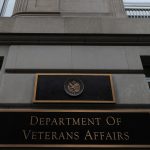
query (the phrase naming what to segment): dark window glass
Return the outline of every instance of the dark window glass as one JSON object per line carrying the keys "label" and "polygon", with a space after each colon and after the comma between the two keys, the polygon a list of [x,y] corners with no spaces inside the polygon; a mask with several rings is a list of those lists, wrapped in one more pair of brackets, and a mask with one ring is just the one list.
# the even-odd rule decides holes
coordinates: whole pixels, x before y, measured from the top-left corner
{"label": "dark window glass", "polygon": [[141,59],[144,70],[144,72],[146,76],[146,77],[150,77],[150,56],[141,56]]}
{"label": "dark window glass", "polygon": [[150,89],[150,82],[148,82],[149,87]]}
{"label": "dark window glass", "polygon": [[0,70],[1,70],[3,63],[4,57],[2,56],[0,56]]}

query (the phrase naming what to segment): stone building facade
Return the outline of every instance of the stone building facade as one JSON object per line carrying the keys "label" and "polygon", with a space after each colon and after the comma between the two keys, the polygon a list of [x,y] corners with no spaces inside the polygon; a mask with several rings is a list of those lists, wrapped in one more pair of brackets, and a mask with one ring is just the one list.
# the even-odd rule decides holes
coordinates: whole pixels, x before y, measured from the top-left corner
{"label": "stone building facade", "polygon": [[1,71],[0,101],[5,104],[10,103],[30,104],[32,100],[33,96],[34,77],[35,73],[60,72],[82,72],[109,73],[113,74],[113,78],[116,96],[116,100],[117,104],[150,104],[150,91],[143,70],[142,62],[140,56],[149,56],[149,42],[150,24],[149,19],[130,19],[126,16],[122,0],[75,0],[23,0],[17,0],[13,16],[12,18],[0,18],[0,32],[1,56],[4,56],[4,59]]}
{"label": "stone building facade", "polygon": [[2,66],[0,72],[0,105],[2,108],[15,107],[48,107],[48,105],[35,105],[32,103],[34,91],[35,73],[81,73],[112,74],[113,82],[115,93],[116,104],[111,105],[97,104],[70,104],[65,104],[65,106],[58,104],[52,104],[49,107],[66,108],[74,107],[97,108],[106,108],[115,107],[122,108],[127,107],[146,108],[150,108],[150,88],[144,72],[150,68],[150,19],[132,19],[127,17],[122,0],[16,0],[13,16],[10,18],[0,18],[0,56]]}

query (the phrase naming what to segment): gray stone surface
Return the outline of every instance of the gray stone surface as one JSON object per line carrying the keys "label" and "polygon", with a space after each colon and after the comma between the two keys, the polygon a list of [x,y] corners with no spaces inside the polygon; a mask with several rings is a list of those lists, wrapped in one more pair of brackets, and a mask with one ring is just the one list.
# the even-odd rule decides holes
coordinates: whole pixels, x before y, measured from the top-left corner
{"label": "gray stone surface", "polygon": [[21,16],[23,17],[4,18],[0,18],[0,33],[8,32],[11,33],[94,33],[99,34],[103,33],[108,34],[150,34],[150,23],[149,19],[139,19],[119,18],[114,18],[92,17],[62,17],[56,16],[52,17],[48,16],[35,16],[25,17]]}
{"label": "gray stone surface", "polygon": [[25,17],[16,18],[16,20],[13,27],[12,32],[15,33],[50,33],[48,32],[55,33],[64,33],[64,22],[62,18],[56,17],[40,17],[36,16],[38,17],[34,17],[24,18]]}
{"label": "gray stone surface", "polygon": [[65,33],[101,33],[102,31],[102,18],[83,18],[79,17],[77,18],[65,18],[64,22],[65,26]]}
{"label": "gray stone surface", "polygon": [[149,55],[150,57],[150,46],[142,46],[140,47],[139,48],[139,54],[142,55]]}
{"label": "gray stone surface", "polygon": [[60,12],[60,14],[67,13],[68,13],[68,16],[71,13],[81,13],[85,15],[85,16],[89,14],[89,13],[92,14],[96,15],[97,13],[102,15],[106,16],[125,17],[125,13],[123,9],[123,4],[122,0],[81,0],[16,0],[15,11],[14,9],[14,14],[19,14],[17,13],[25,14],[30,13],[28,14],[37,13],[39,14],[44,12],[45,13],[50,13],[54,14],[56,12]]}
{"label": "gray stone surface", "polygon": [[27,11],[28,12],[59,12],[59,0],[28,0]]}
{"label": "gray stone surface", "polygon": [[150,27],[149,29],[150,23],[149,19],[141,19],[127,18],[121,19],[123,18],[118,19],[114,19],[110,18],[111,19],[104,18],[101,23],[102,27],[102,32],[105,33],[105,32],[110,33],[116,33],[133,34],[149,34],[150,32]]}
{"label": "gray stone surface", "polygon": [[134,70],[143,69],[143,68],[140,56],[145,55],[150,56],[150,47],[148,46],[133,46],[131,47],[127,46],[127,47],[125,46],[124,48],[127,62],[128,64],[129,69]]}
{"label": "gray stone surface", "polygon": [[133,69],[134,70],[139,69],[143,69],[140,58],[139,50],[144,48],[140,47],[124,47],[126,58],[126,59],[128,66],[129,69]]}
{"label": "gray stone surface", "polygon": [[5,66],[7,58],[9,47],[10,46],[0,46],[0,56],[4,56],[4,58],[1,70],[0,71],[0,86],[1,84],[2,76],[5,71]]}
{"label": "gray stone surface", "polygon": [[140,57],[142,55],[150,55],[149,47],[143,46],[109,46],[11,46],[9,50],[8,57],[6,65],[6,69],[99,69],[106,69],[111,70],[115,69],[119,70],[141,70],[143,69]]}
{"label": "gray stone surface", "polygon": [[97,46],[72,46],[72,59],[71,57],[73,67],[71,68],[76,69],[128,69],[128,66],[126,61],[126,57],[123,50],[125,49],[123,47],[119,47]]}
{"label": "gray stone surface", "polygon": [[118,104],[150,104],[150,88],[149,90],[148,84],[145,78],[145,75],[131,75],[125,74],[123,75],[113,75],[113,79],[116,93],[116,99]]}
{"label": "gray stone surface", "polygon": [[[136,46],[132,47],[128,46],[114,46],[110,47],[104,46],[10,46],[9,52],[6,65],[6,69],[130,69],[142,69],[142,65],[140,59],[140,55],[150,55],[149,48],[148,46]],[[150,91],[146,80],[144,75],[128,74],[113,74],[113,79],[115,90],[117,104],[150,104]],[[0,87],[0,103],[31,103],[33,98],[34,80],[34,74],[8,74],[2,73],[2,77]],[[0,54],[6,55],[8,47],[0,47]]]}
{"label": "gray stone surface", "polygon": [[9,51],[6,67],[8,70],[8,68],[29,69],[70,69],[71,67],[71,47],[69,46],[12,46]]}
{"label": "gray stone surface", "polygon": [[65,18],[65,33],[100,33],[117,34],[121,33],[124,34],[149,34],[150,32],[150,27],[149,29],[150,23],[150,21],[147,19],[138,19],[120,18],[108,18],[83,18],[80,17],[76,18]]}
{"label": "gray stone surface", "polygon": [[7,53],[8,53],[9,46],[0,46],[0,56],[2,56],[7,57]]}
{"label": "gray stone surface", "polygon": [[[150,34],[150,30],[149,25],[150,27],[150,21],[147,19],[126,19],[117,19],[95,18],[66,18],[64,19],[65,27],[65,33],[102,33],[117,34],[121,33],[128,34],[126,33],[133,34]],[[49,31],[48,29],[47,32]]]}
{"label": "gray stone surface", "polygon": [[[46,33],[96,33],[96,34],[100,33],[119,34],[150,34],[150,23],[149,19],[129,19],[125,14],[122,0],[65,0],[17,0],[15,10],[14,12],[25,12],[25,16],[22,14],[12,18],[0,18],[0,33]],[[50,13],[44,16],[44,14],[42,14],[46,12]],[[56,14],[56,12],[60,11],[60,14]]]}
{"label": "gray stone surface", "polygon": [[60,3],[61,3],[60,8],[61,8],[61,12],[75,12],[80,13],[78,12],[89,13],[109,13],[111,12],[110,1],[111,0],[61,0]]}
{"label": "gray stone surface", "polygon": [[[27,11],[28,1],[29,0],[15,0],[15,6],[13,12],[14,13],[19,13],[26,12]],[[30,2],[33,2],[33,0],[30,0]]]}
{"label": "gray stone surface", "polygon": [[2,78],[0,89],[0,103],[17,103],[15,104],[22,103],[31,103],[33,98],[34,76],[35,75],[28,74],[30,75],[24,74],[25,75],[15,74],[4,74]]}
{"label": "gray stone surface", "polygon": [[13,18],[6,18],[0,17],[0,33],[8,33],[13,31],[13,29],[12,29],[14,25],[15,19]]}
{"label": "gray stone surface", "polygon": [[10,46],[0,46],[0,56],[4,56],[4,58],[2,68],[0,72],[3,72],[5,68],[5,65],[7,58],[9,47]]}
{"label": "gray stone surface", "polygon": [[[113,79],[115,90],[116,100],[117,104],[150,104],[150,91],[146,82],[144,75],[131,75],[125,74],[123,75],[113,75]],[[2,80],[2,82],[0,88],[0,103],[14,103],[18,104],[27,103],[32,103],[34,90],[34,81],[35,77],[34,74],[4,74]]]}

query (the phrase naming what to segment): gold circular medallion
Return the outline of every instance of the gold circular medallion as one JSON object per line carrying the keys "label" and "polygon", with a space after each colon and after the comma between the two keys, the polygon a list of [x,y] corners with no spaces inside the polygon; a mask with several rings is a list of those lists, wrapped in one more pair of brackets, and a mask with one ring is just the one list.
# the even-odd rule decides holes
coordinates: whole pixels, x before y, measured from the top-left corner
{"label": "gold circular medallion", "polygon": [[84,89],[84,85],[82,81],[78,79],[70,79],[66,81],[64,85],[64,89],[67,94],[71,96],[77,96],[81,95]]}

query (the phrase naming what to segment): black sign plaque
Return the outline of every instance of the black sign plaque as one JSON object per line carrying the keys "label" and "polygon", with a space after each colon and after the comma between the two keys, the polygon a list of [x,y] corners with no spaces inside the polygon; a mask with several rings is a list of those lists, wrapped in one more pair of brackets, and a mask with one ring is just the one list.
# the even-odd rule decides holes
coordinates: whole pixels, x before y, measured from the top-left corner
{"label": "black sign plaque", "polygon": [[73,103],[115,103],[114,89],[113,86],[112,80],[112,76],[110,75],[104,74],[106,75],[98,74],[37,74],[36,76],[34,94],[33,102],[36,103],[68,103],[66,102]]}
{"label": "black sign plaque", "polygon": [[30,109],[0,109],[0,121],[1,119],[0,128],[0,147],[62,147],[60,148],[70,147],[89,148],[87,147],[96,148],[102,148],[100,147],[111,148],[150,148],[150,110],[126,110],[128,109],[120,110],[58,110],[52,110]]}

